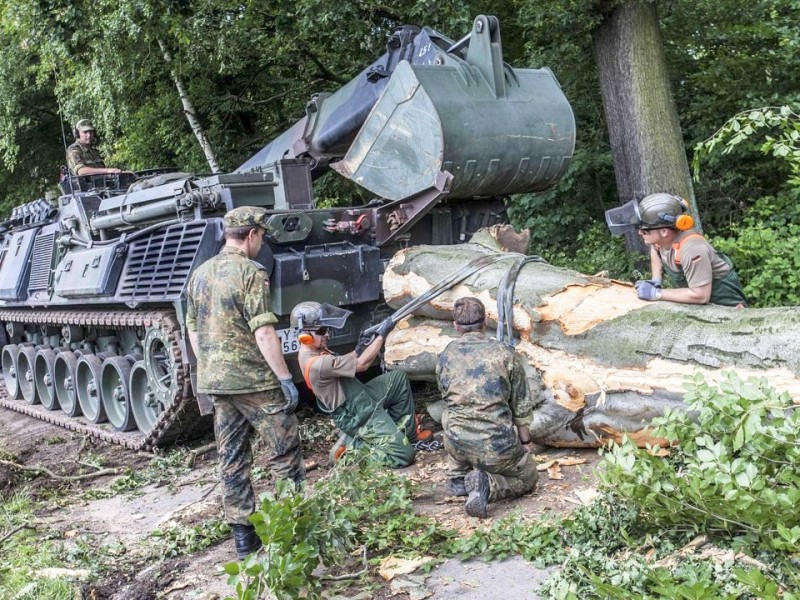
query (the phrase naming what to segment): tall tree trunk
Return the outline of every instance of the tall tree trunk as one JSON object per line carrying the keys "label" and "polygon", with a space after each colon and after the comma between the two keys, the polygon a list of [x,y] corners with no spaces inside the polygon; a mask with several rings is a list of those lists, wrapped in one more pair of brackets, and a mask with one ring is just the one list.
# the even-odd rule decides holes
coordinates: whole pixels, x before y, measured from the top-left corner
{"label": "tall tree trunk", "polygon": [[[688,200],[695,222],[699,225],[690,173],[667,69],[663,38],[660,31],[656,3],[628,0],[611,11],[594,32],[594,50],[609,135],[619,197],[622,204],[632,199],[640,200],[648,194],[659,192],[673,193]],[[646,247],[635,233],[627,236],[628,248],[646,252]]]}
{"label": "tall tree trunk", "polygon": [[[593,277],[541,263],[529,263],[520,270],[514,293],[514,329],[519,338],[517,350],[542,373],[547,401],[536,417],[531,431],[538,442],[554,445],[591,446],[620,437],[625,430],[641,445],[657,441],[648,435],[648,424],[666,408],[682,409],[683,383],[698,372],[713,382],[723,379],[725,370],[734,369],[743,379],[749,376],[766,377],[777,390],[786,391],[800,404],[800,310],[796,308],[747,309],[641,301],[629,284]],[[385,359],[388,366],[404,370],[414,379],[433,380],[437,357],[454,336],[451,313],[454,300],[468,294],[482,299],[491,323],[497,323],[497,288],[516,255],[507,254],[508,260],[490,265],[418,309],[415,317],[401,322],[388,338]],[[435,285],[444,273],[452,273],[475,258],[494,252],[485,246],[472,243],[458,246],[418,246],[399,252],[391,261],[384,276],[384,294],[389,305],[396,309]],[[532,388],[539,385],[533,376],[528,379]]]}
{"label": "tall tree trunk", "polygon": [[172,77],[177,89],[183,108],[184,113],[190,126],[198,141],[204,154],[212,173],[221,173],[217,158],[201,124],[200,123],[193,105],[181,77],[173,65],[171,54],[162,40],[158,40],[159,45],[165,62],[169,65]]}

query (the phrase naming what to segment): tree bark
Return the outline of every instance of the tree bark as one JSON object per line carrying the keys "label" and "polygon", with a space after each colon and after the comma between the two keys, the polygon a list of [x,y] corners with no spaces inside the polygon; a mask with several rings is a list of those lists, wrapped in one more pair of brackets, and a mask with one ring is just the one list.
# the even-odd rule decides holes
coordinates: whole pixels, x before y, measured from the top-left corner
{"label": "tree bark", "polygon": [[[695,223],[699,225],[690,173],[667,68],[663,39],[660,31],[656,3],[628,0],[610,12],[594,32],[594,49],[620,201],[624,203],[632,199],[640,200],[650,193],[667,192],[681,196],[688,201]],[[635,233],[626,237],[629,249],[647,250]]]}
{"label": "tree bark", "polygon": [[[521,268],[514,295],[514,329],[519,338],[516,347],[530,365],[541,371],[546,403],[538,412],[532,428],[536,442],[559,446],[597,446],[609,439],[619,439],[624,431],[642,445],[654,442],[646,426],[666,408],[683,409],[684,382],[699,373],[709,381],[721,381],[725,370],[735,369],[740,377],[767,377],[775,389],[788,392],[797,404],[800,398],[800,308],[739,309],[708,305],[703,306],[639,300],[630,284],[585,275],[542,263],[530,263]],[[508,259],[487,267],[420,308],[414,317],[402,321],[388,338],[385,357],[388,367],[405,370],[413,380],[434,380],[437,356],[456,335],[451,323],[454,300],[470,294],[483,300],[492,329],[498,319],[497,287],[516,254],[506,254]],[[396,309],[439,282],[442,273],[452,273],[478,256],[497,251],[484,245],[472,243],[458,246],[418,246],[401,251],[391,261],[384,276],[384,294],[389,305]],[[532,389],[538,386],[533,368],[529,379]]]}
{"label": "tree bark", "polygon": [[221,171],[217,158],[201,124],[200,123],[193,105],[182,79],[173,65],[171,55],[165,44],[161,40],[157,40],[165,61],[170,68],[172,77],[177,89],[183,108],[184,113],[190,126],[200,145],[212,173],[220,173]]}

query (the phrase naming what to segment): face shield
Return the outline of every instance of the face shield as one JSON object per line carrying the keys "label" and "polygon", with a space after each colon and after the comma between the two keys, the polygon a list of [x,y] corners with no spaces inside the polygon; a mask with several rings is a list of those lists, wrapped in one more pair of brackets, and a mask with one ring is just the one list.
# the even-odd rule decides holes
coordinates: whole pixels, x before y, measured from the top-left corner
{"label": "face shield", "polygon": [[635,231],[642,225],[642,221],[637,200],[632,200],[623,205],[606,211],[605,214],[606,223],[612,235],[622,235],[626,233]]}
{"label": "face shield", "polygon": [[351,311],[330,305],[326,303],[321,305],[320,310],[319,325],[336,329],[340,329],[344,327],[348,318],[352,313]]}

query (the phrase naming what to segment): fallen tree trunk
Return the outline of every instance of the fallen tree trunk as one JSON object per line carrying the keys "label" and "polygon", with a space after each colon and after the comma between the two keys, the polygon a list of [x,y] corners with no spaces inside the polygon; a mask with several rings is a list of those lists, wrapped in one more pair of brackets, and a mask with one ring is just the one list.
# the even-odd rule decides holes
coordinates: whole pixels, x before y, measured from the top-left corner
{"label": "fallen tree trunk", "polygon": [[[683,409],[684,381],[698,372],[711,382],[721,380],[724,370],[734,369],[743,378],[754,376],[767,377],[774,388],[787,392],[800,404],[800,308],[742,309],[657,302],[653,303],[638,300],[632,285],[583,274],[541,263],[529,263],[520,271],[514,296],[514,329],[519,338],[516,349],[541,372],[548,400],[533,423],[535,441],[557,446],[597,446],[626,432],[641,445],[656,442],[646,429],[650,421],[667,407]],[[436,357],[455,335],[451,322],[452,305],[461,296],[472,295],[482,299],[492,324],[497,324],[497,289],[514,255],[507,260],[487,267],[415,311],[420,316],[402,321],[388,338],[385,359],[389,367],[405,370],[412,379],[433,380]],[[384,275],[384,293],[388,303],[396,309],[434,285],[444,273],[451,273],[482,254],[498,251],[474,243],[457,246],[417,246],[396,254]]]}

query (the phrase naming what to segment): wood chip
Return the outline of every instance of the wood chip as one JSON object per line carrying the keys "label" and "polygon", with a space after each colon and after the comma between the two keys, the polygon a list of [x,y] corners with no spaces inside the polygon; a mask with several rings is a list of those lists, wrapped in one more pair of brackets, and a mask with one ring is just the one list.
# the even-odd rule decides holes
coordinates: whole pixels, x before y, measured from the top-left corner
{"label": "wood chip", "polygon": [[549,479],[554,480],[559,480],[563,479],[563,475],[560,470],[560,465],[556,462],[550,466],[547,470]]}
{"label": "wood chip", "polygon": [[381,561],[378,571],[379,575],[386,581],[390,581],[398,575],[403,575],[411,573],[421,566],[434,559],[431,557],[422,557],[415,559],[406,559],[390,556]]}

